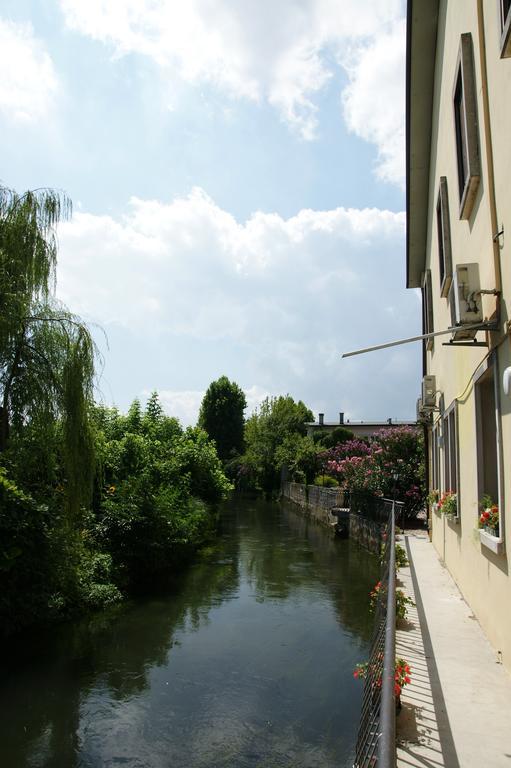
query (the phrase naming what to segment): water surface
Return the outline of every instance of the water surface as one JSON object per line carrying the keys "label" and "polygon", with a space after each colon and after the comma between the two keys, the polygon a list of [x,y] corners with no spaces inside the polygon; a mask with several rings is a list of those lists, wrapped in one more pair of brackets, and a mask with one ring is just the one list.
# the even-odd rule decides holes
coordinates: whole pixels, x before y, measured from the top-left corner
{"label": "water surface", "polygon": [[334,540],[327,530],[276,504],[233,500],[223,507],[221,538],[169,589],[133,602],[115,610],[76,623],[30,634],[4,655],[0,692],[0,765],[4,768],[221,768],[342,768],[351,764],[362,690],[352,676],[354,664],[367,657],[371,631],[367,594],[379,577],[375,557],[347,541]]}

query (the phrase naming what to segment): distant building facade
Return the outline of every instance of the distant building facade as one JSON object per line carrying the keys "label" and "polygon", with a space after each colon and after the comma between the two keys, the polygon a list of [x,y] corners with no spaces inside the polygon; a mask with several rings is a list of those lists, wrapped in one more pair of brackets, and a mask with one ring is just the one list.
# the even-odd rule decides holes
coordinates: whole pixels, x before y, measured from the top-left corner
{"label": "distant building facade", "polygon": [[[430,336],[423,344],[423,395],[419,405],[428,438],[429,489],[457,494],[455,515],[443,516],[435,503],[431,508],[432,542],[505,665],[511,670],[511,343],[510,328],[511,270],[511,2],[505,0],[408,0],[407,95],[407,287],[422,290],[423,332],[429,334],[454,328],[448,335]],[[479,529],[482,496],[489,496],[499,511],[499,527]]]}
{"label": "distant building facade", "polygon": [[340,427],[344,428],[353,433],[355,437],[371,437],[383,429],[387,429],[391,426],[416,426],[417,422],[394,420],[390,418],[384,421],[352,421],[344,419],[344,413],[340,412],[338,422],[325,422],[323,413],[318,413],[318,421],[306,423],[307,435],[312,437],[316,432],[332,432]]}

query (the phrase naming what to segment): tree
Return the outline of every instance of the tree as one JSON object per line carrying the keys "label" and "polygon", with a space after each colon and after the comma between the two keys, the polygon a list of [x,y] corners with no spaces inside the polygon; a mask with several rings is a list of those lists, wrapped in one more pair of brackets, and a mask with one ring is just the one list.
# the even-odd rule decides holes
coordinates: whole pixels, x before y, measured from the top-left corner
{"label": "tree", "polygon": [[157,395],[153,392],[139,428],[140,407],[137,400],[133,403],[126,418],[111,408],[99,407],[95,408],[96,438],[100,444],[103,471],[98,478],[97,504],[88,521],[88,536],[100,551],[111,557],[122,586],[148,581],[156,572],[165,572],[179,567],[183,559],[190,556],[210,532],[215,521],[211,506],[225,498],[231,486],[224,474],[213,443],[201,428],[190,428],[183,431],[176,419],[165,415],[161,410]]}
{"label": "tree", "polygon": [[277,470],[287,469],[289,473],[289,478],[297,482],[312,483],[317,471],[318,455],[317,449],[312,438],[294,432],[286,436],[283,441],[277,448],[275,452],[275,463]]}
{"label": "tree", "polygon": [[[246,450],[244,457],[244,465],[254,484],[268,494],[277,489],[280,484],[280,476],[283,458],[289,458],[289,449],[292,444],[299,452],[304,446],[300,440],[290,440],[293,436],[304,437],[306,432],[305,423],[313,420],[313,414],[301,401],[295,402],[290,395],[265,399],[258,410],[248,419],[245,430]],[[311,448],[307,442],[306,449]],[[278,451],[285,443],[285,447]]]}
{"label": "tree", "polygon": [[339,426],[332,430],[321,429],[323,430],[317,430],[313,433],[312,438],[315,444],[319,444],[325,448],[332,448],[354,438],[354,433],[342,426]]}
{"label": "tree", "polygon": [[244,412],[246,408],[246,399],[243,391],[235,382],[231,382],[226,376],[222,376],[210,384],[203,398],[199,415],[198,424],[216,444],[218,456],[224,462],[243,451],[244,439]]}
{"label": "tree", "polygon": [[[160,403],[158,393],[154,390],[151,394],[147,402],[145,412],[145,418],[146,422],[154,426],[162,420],[163,416],[163,408]],[[133,413],[136,411],[136,406],[134,402],[129,410]]]}
{"label": "tree", "polygon": [[71,201],[61,193],[46,189],[29,191],[22,195],[0,186],[0,455],[7,449],[12,428],[20,432],[27,423],[49,424],[60,420],[63,430],[62,448],[67,479],[67,497],[70,510],[76,512],[80,502],[89,493],[93,468],[92,438],[89,423],[89,412],[92,401],[95,347],[87,327],[54,298],[55,274],[57,255],[56,226],[60,220],[68,218],[71,212]]}

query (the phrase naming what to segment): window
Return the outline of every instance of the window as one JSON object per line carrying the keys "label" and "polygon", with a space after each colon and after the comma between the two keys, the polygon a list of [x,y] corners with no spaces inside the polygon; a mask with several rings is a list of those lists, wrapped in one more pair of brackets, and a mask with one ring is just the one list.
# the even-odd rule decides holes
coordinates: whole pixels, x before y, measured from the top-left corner
{"label": "window", "polygon": [[[433,306],[432,297],[431,276],[431,272],[428,268],[423,274],[422,287],[422,300],[423,322],[423,333],[426,334],[434,332],[433,317]],[[433,337],[425,340],[426,349],[429,351],[433,350],[434,341]]]}
{"label": "window", "polygon": [[431,447],[432,455],[432,488],[439,491],[441,487],[440,476],[440,424],[438,421],[432,429],[432,443]]}
{"label": "window", "polygon": [[443,176],[440,181],[436,212],[437,214],[437,226],[439,261],[439,267],[441,291],[441,297],[447,297],[452,279],[452,266],[451,243],[448,199],[447,186],[447,178]]}
{"label": "window", "polygon": [[[457,423],[457,406],[456,401],[449,407],[443,419],[443,437],[444,459],[444,491],[450,491],[454,493],[458,493],[458,446]],[[459,502],[458,504],[458,516],[459,514]]]}
{"label": "window", "polygon": [[501,43],[501,57],[507,57],[511,56],[511,0],[499,0],[500,23]]}
{"label": "window", "polygon": [[498,504],[499,496],[499,483],[498,472],[499,462],[497,433],[498,425],[498,418],[496,405],[494,365],[489,364],[479,375],[475,384],[476,410],[477,470],[478,496],[479,500],[486,494],[492,497],[493,502]]}
{"label": "window", "polygon": [[478,134],[476,93],[472,37],[470,33],[463,33],[461,37],[453,95],[455,134],[459,191],[460,204],[459,215],[461,219],[468,219],[472,210],[480,178],[480,164]]}

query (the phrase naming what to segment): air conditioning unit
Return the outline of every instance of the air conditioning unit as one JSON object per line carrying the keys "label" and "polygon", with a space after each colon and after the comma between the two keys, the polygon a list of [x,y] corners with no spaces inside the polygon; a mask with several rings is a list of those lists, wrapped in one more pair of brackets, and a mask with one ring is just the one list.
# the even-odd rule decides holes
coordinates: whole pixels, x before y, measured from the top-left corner
{"label": "air conditioning unit", "polygon": [[436,407],[436,377],[433,375],[427,375],[423,377],[422,384],[422,410],[425,411],[433,409]]}
{"label": "air conditioning unit", "polygon": [[449,294],[451,313],[451,325],[460,328],[453,333],[454,340],[471,339],[475,337],[477,330],[464,328],[464,326],[482,323],[482,314],[479,273],[479,267],[477,263],[457,264],[455,269]]}

